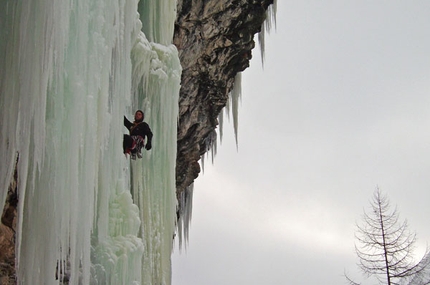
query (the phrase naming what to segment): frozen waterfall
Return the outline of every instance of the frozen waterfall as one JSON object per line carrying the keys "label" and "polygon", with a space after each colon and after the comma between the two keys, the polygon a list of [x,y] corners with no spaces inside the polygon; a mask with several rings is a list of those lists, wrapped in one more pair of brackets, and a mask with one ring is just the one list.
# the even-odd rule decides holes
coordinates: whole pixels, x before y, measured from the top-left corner
{"label": "frozen waterfall", "polygon": [[[4,0],[0,4],[0,153],[2,160],[0,167],[0,203],[4,204],[17,158],[19,203],[16,237],[16,255],[18,284],[62,284],[65,279],[70,284],[170,284],[171,274],[170,258],[175,224],[175,182],[176,132],[181,68],[175,47],[171,43],[176,2],[167,0],[138,1],[134,0],[75,0],[57,1],[35,0]],[[128,132],[123,125],[123,114],[132,119],[135,109],[142,109],[154,134],[152,151],[144,152],[143,159],[130,162],[122,153],[122,134]]]}

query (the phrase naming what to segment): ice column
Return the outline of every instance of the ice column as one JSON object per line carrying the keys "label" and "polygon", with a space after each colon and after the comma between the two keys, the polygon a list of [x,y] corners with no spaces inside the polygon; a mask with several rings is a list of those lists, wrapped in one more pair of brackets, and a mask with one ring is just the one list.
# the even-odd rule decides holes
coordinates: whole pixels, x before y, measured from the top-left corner
{"label": "ice column", "polygon": [[133,69],[133,97],[132,110],[141,109],[145,111],[145,119],[149,124],[154,133],[152,150],[144,153],[143,160],[131,161],[132,190],[134,202],[140,207],[140,217],[142,221],[141,234],[145,244],[145,251],[143,257],[143,284],[171,284],[171,257],[176,215],[175,173],[177,130],[178,102],[181,68],[176,48],[172,45],[164,45],[148,42],[145,36],[142,32],[139,39],[132,51]]}

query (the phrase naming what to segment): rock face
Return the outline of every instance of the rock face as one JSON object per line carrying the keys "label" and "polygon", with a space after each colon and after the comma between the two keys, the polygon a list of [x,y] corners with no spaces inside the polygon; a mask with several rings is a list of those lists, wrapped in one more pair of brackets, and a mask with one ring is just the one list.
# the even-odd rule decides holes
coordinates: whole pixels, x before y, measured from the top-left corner
{"label": "rock face", "polygon": [[197,177],[200,171],[198,160],[209,149],[213,133],[218,123],[217,118],[220,112],[227,102],[229,93],[232,89],[236,74],[248,68],[251,57],[251,51],[255,45],[253,38],[256,33],[260,32],[263,23],[266,18],[266,10],[274,0],[179,0],[175,26],[174,43],[178,49],[183,70],[182,75],[179,105],[178,144],[177,152],[176,179],[177,195],[183,192]]}
{"label": "rock face", "polygon": [[15,166],[14,174],[11,182],[9,186],[5,205],[1,216],[0,231],[0,284],[2,285],[15,284],[15,235],[17,215],[17,206],[18,202],[17,185],[18,178],[17,167],[18,160],[17,159]]}

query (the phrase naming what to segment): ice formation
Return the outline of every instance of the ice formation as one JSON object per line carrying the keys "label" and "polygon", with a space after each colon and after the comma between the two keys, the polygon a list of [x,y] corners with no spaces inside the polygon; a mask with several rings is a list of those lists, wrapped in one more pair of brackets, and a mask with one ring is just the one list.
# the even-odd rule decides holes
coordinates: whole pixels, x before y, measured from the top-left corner
{"label": "ice formation", "polygon": [[[177,108],[181,69],[176,49],[171,43],[176,4],[174,0],[143,1],[131,0],[81,0],[57,1],[35,0],[4,0],[0,5],[0,155],[3,162],[0,166],[0,202],[4,205],[15,162],[19,155],[18,170],[19,206],[16,242],[18,284],[58,284],[66,280],[71,284],[171,284],[170,259],[176,216],[175,175]],[[154,135],[152,150],[144,153],[143,159],[130,162],[122,153],[122,134],[127,131],[122,124],[124,114],[131,120],[135,109],[142,109]]]}

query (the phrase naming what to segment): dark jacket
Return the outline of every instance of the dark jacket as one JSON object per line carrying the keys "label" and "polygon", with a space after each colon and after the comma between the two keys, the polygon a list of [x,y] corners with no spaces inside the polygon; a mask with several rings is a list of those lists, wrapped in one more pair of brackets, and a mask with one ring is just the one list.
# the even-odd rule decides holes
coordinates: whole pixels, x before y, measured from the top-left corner
{"label": "dark jacket", "polygon": [[131,123],[124,115],[124,126],[130,131],[130,135],[133,136],[138,135],[143,137],[143,138],[147,137],[147,141],[146,145],[151,145],[153,134],[149,126],[146,122],[141,122],[135,123],[137,122]]}

